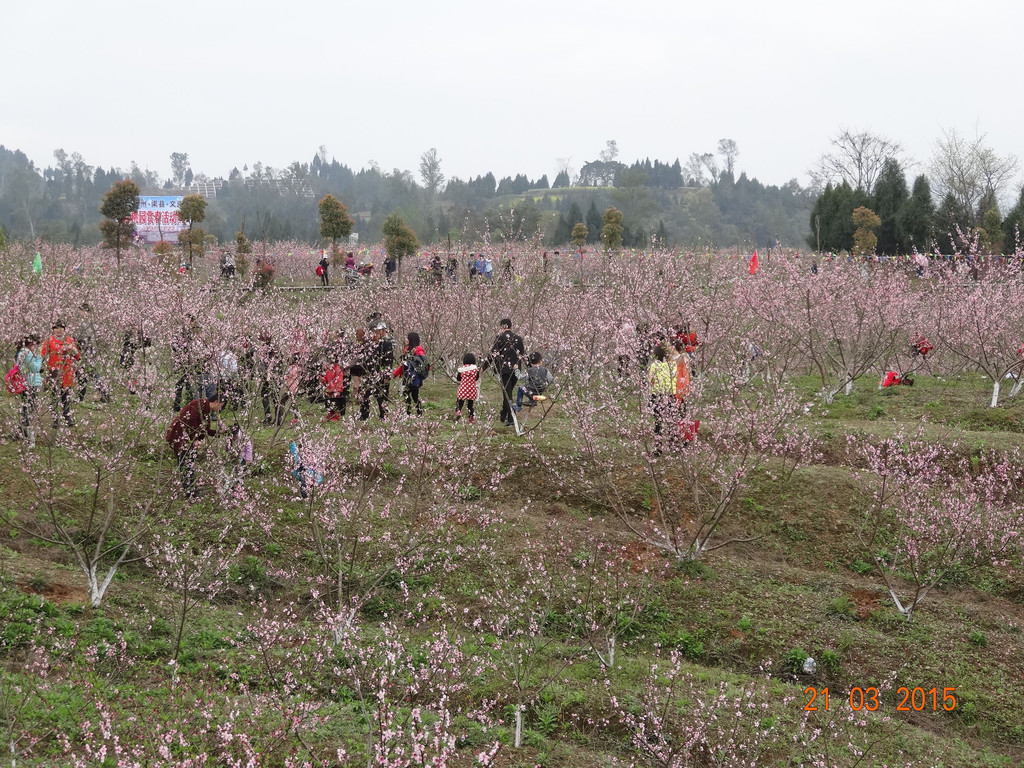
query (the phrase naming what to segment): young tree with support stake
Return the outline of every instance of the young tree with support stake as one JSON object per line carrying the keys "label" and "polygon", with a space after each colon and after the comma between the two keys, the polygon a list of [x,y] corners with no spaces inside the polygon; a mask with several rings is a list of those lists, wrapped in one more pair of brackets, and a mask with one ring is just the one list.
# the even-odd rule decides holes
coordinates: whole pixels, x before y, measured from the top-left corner
{"label": "young tree with support stake", "polygon": [[99,210],[106,220],[99,225],[104,237],[104,247],[114,249],[118,270],[121,264],[120,257],[122,248],[130,242],[135,230],[135,226],[131,219],[131,215],[138,211],[140,203],[140,188],[133,180],[126,179],[114,184],[107,194]]}
{"label": "young tree with support stake", "polygon": [[[414,254],[419,247],[419,242],[415,233],[396,210],[386,218],[382,226],[383,241],[389,262],[393,265],[407,256]],[[389,281],[394,270],[393,266],[387,266],[386,271]]]}
{"label": "young tree with support stake", "polygon": [[331,194],[327,194],[318,202],[318,208],[320,219],[320,226],[319,231],[322,238],[331,239],[332,255],[337,253],[337,239],[349,237],[353,229],[354,222],[348,213],[346,206]]}
{"label": "young tree with support stake", "polygon": [[205,231],[201,229],[194,229],[194,225],[205,220],[206,215],[207,201],[200,195],[194,194],[183,197],[179,209],[179,218],[188,223],[188,232],[179,234],[179,243],[182,238],[181,234],[185,234],[185,240],[187,244],[189,268],[191,268],[193,261],[193,244],[202,243],[205,237]]}

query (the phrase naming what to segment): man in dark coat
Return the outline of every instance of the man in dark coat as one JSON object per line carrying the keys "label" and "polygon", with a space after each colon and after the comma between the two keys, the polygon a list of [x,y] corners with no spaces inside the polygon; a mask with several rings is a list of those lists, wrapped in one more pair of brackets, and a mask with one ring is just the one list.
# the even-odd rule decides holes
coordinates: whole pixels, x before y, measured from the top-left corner
{"label": "man in dark coat", "polygon": [[494,365],[498,374],[503,393],[503,400],[500,418],[503,425],[514,426],[511,407],[517,380],[516,374],[525,356],[525,350],[522,337],[512,331],[512,321],[508,317],[500,321],[500,332],[496,338],[489,356],[488,363]]}
{"label": "man in dark coat", "polygon": [[383,319],[377,319],[370,324],[372,346],[367,354],[363,364],[364,373],[361,388],[360,420],[366,421],[369,417],[371,399],[376,399],[380,418],[386,418],[390,389],[391,376],[395,360],[393,340],[389,337],[387,325]]}

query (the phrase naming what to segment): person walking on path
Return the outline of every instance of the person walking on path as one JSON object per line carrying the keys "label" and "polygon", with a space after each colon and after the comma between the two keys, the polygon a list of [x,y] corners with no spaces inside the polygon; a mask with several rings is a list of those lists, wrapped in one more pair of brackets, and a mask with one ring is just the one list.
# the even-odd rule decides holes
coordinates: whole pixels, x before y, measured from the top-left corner
{"label": "person walking on path", "polygon": [[57,427],[62,417],[67,427],[74,427],[74,422],[71,415],[71,396],[76,383],[75,365],[81,358],[74,338],[70,335],[65,334],[65,323],[58,319],[53,323],[51,336],[44,343],[40,353],[44,359],[48,373],[54,419],[52,424]]}
{"label": "person walking on path", "polygon": [[223,402],[219,394],[210,399],[195,399],[188,403],[172,420],[165,437],[175,455],[184,493],[189,500],[197,498],[195,487],[195,464],[198,452],[198,444],[207,436],[218,436],[221,430],[213,424],[214,416],[222,410]]}
{"label": "person walking on path", "polygon": [[494,365],[502,387],[503,397],[500,419],[502,424],[508,426],[513,426],[512,406],[517,380],[517,373],[525,356],[525,350],[522,337],[515,333],[512,329],[512,322],[510,318],[503,318],[500,323],[500,332],[496,338],[491,350],[488,363]]}

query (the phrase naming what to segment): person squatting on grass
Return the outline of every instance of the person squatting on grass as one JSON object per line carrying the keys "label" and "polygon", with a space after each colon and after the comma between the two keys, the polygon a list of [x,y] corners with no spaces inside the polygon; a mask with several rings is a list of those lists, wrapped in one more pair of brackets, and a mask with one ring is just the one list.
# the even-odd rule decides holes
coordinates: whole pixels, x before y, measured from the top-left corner
{"label": "person squatting on grass", "polygon": [[215,394],[213,398],[191,400],[172,420],[165,437],[176,457],[178,470],[181,475],[182,488],[187,498],[192,499],[198,498],[195,488],[195,463],[198,451],[198,443],[208,436],[218,436],[222,431],[213,424],[214,416],[223,409],[223,402],[219,394]]}
{"label": "person squatting on grass", "polygon": [[543,395],[548,386],[554,382],[554,377],[548,369],[542,365],[542,355],[538,352],[533,352],[529,358],[529,367],[527,373],[527,385],[517,387],[516,403],[513,409],[517,412],[521,411],[523,403],[524,396],[532,401]]}

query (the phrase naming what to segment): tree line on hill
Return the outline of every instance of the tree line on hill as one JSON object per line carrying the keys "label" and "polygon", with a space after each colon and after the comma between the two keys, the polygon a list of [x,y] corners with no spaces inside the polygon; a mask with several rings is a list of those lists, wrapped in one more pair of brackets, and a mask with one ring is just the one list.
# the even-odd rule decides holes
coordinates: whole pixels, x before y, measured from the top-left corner
{"label": "tree line on hill", "polygon": [[475,243],[532,242],[548,247],[597,245],[600,241],[602,212],[613,207],[622,213],[622,246],[631,248],[664,247],[753,248],[780,244],[834,252],[856,250],[854,211],[863,208],[878,216],[876,252],[886,255],[916,251],[1011,251],[1018,247],[1024,223],[1024,190],[1014,206],[1009,194],[1018,169],[1015,156],[995,153],[981,137],[969,141],[950,131],[940,141],[927,169],[908,187],[905,169],[911,166],[898,143],[874,134],[841,130],[811,173],[812,185],[804,188],[794,179],[782,186],[766,185],[737,169],[738,146],[732,139],[721,139],[716,153],[692,153],[686,162],[639,159],[629,164],[620,161],[614,140],[577,171],[562,159],[553,180],[519,174],[496,178],[492,171],[466,179],[445,176],[437,149],[422,153],[418,178],[409,170],[386,171],[375,164],[354,171],[320,147],[307,164],[297,161],[280,170],[257,163],[233,169],[225,180],[192,172],[187,153],[171,153],[171,174],[166,180],[133,162],[129,169],[93,167],[79,154],[55,150],[53,164],[40,170],[23,152],[0,147],[0,230],[8,237],[87,245],[100,242],[100,205],[114,183],[129,178],[146,194],[200,194],[209,200],[204,234],[224,244],[241,232],[261,241],[319,241],[316,201],[332,194],[352,213],[353,231],[363,243],[381,241],[385,220],[396,212],[423,243],[470,247]]}
{"label": "tree line on hill", "polygon": [[[882,255],[937,251],[946,254],[959,252],[1006,253],[1024,247],[1024,188],[1020,189],[1016,202],[1004,215],[999,208],[1012,186],[1017,170],[1016,156],[998,154],[987,145],[983,136],[970,141],[951,131],[942,137],[930,162],[928,174],[919,174],[909,188],[899,145],[877,135],[842,131],[833,141],[834,151],[823,156],[813,174],[826,183],[810,214],[811,233],[806,242],[816,251],[859,251],[856,231],[866,219],[864,209],[878,217],[872,228],[878,238],[870,250]],[[933,183],[938,189],[938,206],[933,195]]]}
{"label": "tree line on hill", "polygon": [[145,195],[204,194],[210,203],[203,229],[220,242],[231,242],[240,230],[253,239],[319,241],[316,201],[330,193],[343,203],[353,216],[353,230],[362,242],[379,242],[386,217],[397,211],[424,244],[461,243],[539,242],[546,246],[572,246],[574,226],[586,225],[586,244],[599,243],[602,213],[612,206],[623,213],[622,244],[626,247],[796,244],[803,240],[814,194],[793,180],[779,188],[734,172],[731,159],[718,172],[712,155],[695,156],[687,163],[645,159],[626,164],[617,160],[613,141],[607,149],[576,172],[564,161],[550,183],[546,174],[535,180],[521,174],[497,178],[490,172],[467,179],[445,178],[436,149],[422,154],[418,179],[408,170],[386,171],[375,165],[355,171],[320,148],[309,163],[293,162],[287,169],[271,169],[259,162],[233,169],[226,179],[212,179],[191,169],[186,152],[171,154],[171,175],[166,180],[134,163],[126,170],[90,166],[80,154],[56,150],[53,164],[40,170],[23,152],[0,147],[0,227],[9,239],[39,239],[87,246],[101,240],[99,209],[114,183],[130,178]]}

